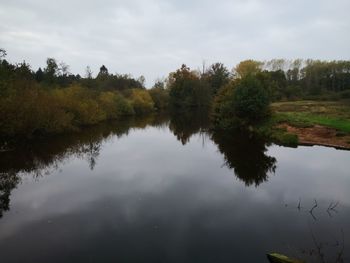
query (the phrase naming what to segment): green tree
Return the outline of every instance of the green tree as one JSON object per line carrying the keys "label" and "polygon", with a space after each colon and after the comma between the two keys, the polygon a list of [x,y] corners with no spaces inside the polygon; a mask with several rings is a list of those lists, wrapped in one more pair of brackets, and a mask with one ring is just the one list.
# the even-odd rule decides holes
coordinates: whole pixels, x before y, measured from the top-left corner
{"label": "green tree", "polygon": [[169,81],[170,86],[169,90],[170,100],[171,105],[175,107],[188,107],[207,106],[209,103],[210,93],[209,88],[206,82],[201,79],[198,73],[190,70],[190,68],[183,64],[181,68],[176,71],[176,72],[169,74]]}
{"label": "green tree", "polygon": [[0,49],[0,62],[2,58],[5,57],[6,57],[7,54],[5,50],[4,49]]}
{"label": "green tree", "polygon": [[241,128],[257,124],[269,116],[269,98],[268,93],[259,80],[255,77],[249,74],[248,76],[240,80],[235,81],[221,90],[215,100],[213,112],[214,122],[218,127],[226,129],[229,128]]}
{"label": "green tree", "polygon": [[106,79],[109,75],[109,73],[107,67],[104,65],[103,64],[100,68],[100,70],[97,76],[98,79]]}
{"label": "green tree", "polygon": [[54,58],[47,58],[46,63],[46,67],[44,70],[45,75],[45,79],[48,84],[53,84],[58,73],[59,68],[57,62]]}
{"label": "green tree", "polygon": [[160,81],[156,81],[152,89],[149,90],[149,94],[151,95],[152,99],[154,102],[154,107],[158,110],[163,110],[167,108],[169,103],[169,92],[165,88],[164,82]]}
{"label": "green tree", "polygon": [[230,74],[227,68],[221,63],[216,63],[212,65],[211,66],[207,74],[208,76],[208,81],[211,88],[212,92],[213,95],[217,94],[218,90],[230,81],[229,80]]}
{"label": "green tree", "polygon": [[44,73],[40,67],[39,68],[35,73],[35,78],[37,82],[42,82],[44,79]]}

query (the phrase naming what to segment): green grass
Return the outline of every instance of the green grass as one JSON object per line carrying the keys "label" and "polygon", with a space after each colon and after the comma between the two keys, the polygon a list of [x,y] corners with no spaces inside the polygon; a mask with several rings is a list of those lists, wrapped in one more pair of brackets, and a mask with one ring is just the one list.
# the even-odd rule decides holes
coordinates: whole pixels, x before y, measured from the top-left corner
{"label": "green grass", "polygon": [[315,125],[320,125],[328,127],[333,128],[342,132],[350,133],[350,103],[347,101],[335,102],[301,101],[294,102],[276,103],[272,104],[273,118],[276,123],[286,122],[293,126],[298,127],[309,127]]}
{"label": "green grass", "polygon": [[343,132],[350,133],[350,120],[342,119],[334,117],[321,115],[317,115],[305,113],[297,113],[290,112],[286,113],[275,113],[275,118],[279,120],[279,122],[286,122],[296,127],[310,127],[314,125],[319,125],[329,127]]}
{"label": "green grass", "polygon": [[271,107],[272,109],[272,116],[265,123],[257,125],[254,129],[256,133],[268,139],[272,142],[277,144],[294,147],[298,145],[298,135],[289,133],[286,129],[278,127],[278,124],[285,123],[295,127],[302,128],[312,127],[315,125],[319,125],[337,129],[339,136],[344,136],[350,133],[350,101],[337,101],[333,102],[315,101],[295,101],[291,102],[283,102],[273,103]]}

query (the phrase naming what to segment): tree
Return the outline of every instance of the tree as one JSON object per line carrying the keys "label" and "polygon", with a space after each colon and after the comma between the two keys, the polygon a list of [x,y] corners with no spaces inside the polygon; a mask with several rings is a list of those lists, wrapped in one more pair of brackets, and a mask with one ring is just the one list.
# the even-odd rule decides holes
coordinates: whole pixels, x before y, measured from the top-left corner
{"label": "tree", "polygon": [[241,119],[243,123],[249,124],[253,124],[263,119],[268,116],[269,112],[269,103],[270,103],[267,91],[264,88],[261,82],[256,78],[250,75],[240,81],[234,91],[233,101],[234,111],[236,116]]}
{"label": "tree", "polygon": [[59,69],[58,66],[57,61],[53,58],[47,58],[46,63],[47,64],[45,70],[44,68],[45,77],[46,81],[50,84],[54,83],[56,77]]}
{"label": "tree", "polygon": [[163,81],[159,79],[158,78],[152,88],[155,89],[165,89],[165,81]]}
{"label": "tree", "polygon": [[108,70],[103,64],[100,68],[100,70],[97,76],[97,79],[104,80],[106,80],[108,78],[109,74]]}
{"label": "tree", "polygon": [[249,126],[257,124],[269,116],[269,104],[270,102],[268,93],[261,82],[255,77],[251,75],[249,75],[242,79],[234,81],[221,90],[215,100],[213,110],[213,115],[214,123],[217,127],[225,129],[238,128],[245,128]]}
{"label": "tree", "polygon": [[152,98],[147,90],[137,89],[133,89],[131,92],[131,94],[130,99],[135,112],[135,113],[139,114],[148,113],[154,110],[154,103],[152,99]]}
{"label": "tree", "polygon": [[67,63],[61,62],[60,62],[58,71],[60,75],[65,77],[70,74],[69,71],[69,65],[65,64]]}
{"label": "tree", "polygon": [[187,107],[206,106],[209,104],[209,100],[210,94],[208,86],[203,82],[201,80],[198,73],[190,70],[190,68],[183,64],[180,69],[173,73],[169,74],[170,91],[169,92],[170,98],[170,102],[173,106],[178,107]]}
{"label": "tree", "polygon": [[208,72],[208,81],[211,87],[212,93],[213,95],[217,94],[218,90],[226,84],[227,84],[229,80],[230,74],[227,68],[221,63],[216,63],[212,65],[211,66]]}
{"label": "tree", "polygon": [[85,77],[88,79],[92,79],[92,75],[93,73],[90,67],[91,66],[87,66],[85,72]]}
{"label": "tree", "polygon": [[142,74],[137,80],[141,85],[144,89],[145,85],[146,80],[144,76]]}
{"label": "tree", "polygon": [[246,60],[241,62],[234,68],[234,70],[235,76],[238,78],[243,78],[249,75],[255,75],[259,72],[261,71],[261,66],[262,68],[263,63],[258,61],[252,60]]}
{"label": "tree", "polygon": [[37,70],[35,74],[35,78],[37,82],[42,82],[44,79],[44,73],[40,67],[39,68],[38,70]]}
{"label": "tree", "polygon": [[53,58],[47,58],[46,64],[47,64],[46,68],[44,69],[45,73],[49,75],[54,76],[57,74],[58,70],[58,66],[57,61]]}
{"label": "tree", "polygon": [[163,110],[167,108],[169,103],[169,94],[168,90],[165,89],[165,85],[163,81],[159,80],[157,80],[153,86],[152,89],[149,90],[149,94],[151,95],[152,99],[154,102],[154,107],[158,110]]}
{"label": "tree", "polygon": [[5,50],[4,49],[0,49],[0,60],[1,62],[1,58],[6,57],[7,54]]}

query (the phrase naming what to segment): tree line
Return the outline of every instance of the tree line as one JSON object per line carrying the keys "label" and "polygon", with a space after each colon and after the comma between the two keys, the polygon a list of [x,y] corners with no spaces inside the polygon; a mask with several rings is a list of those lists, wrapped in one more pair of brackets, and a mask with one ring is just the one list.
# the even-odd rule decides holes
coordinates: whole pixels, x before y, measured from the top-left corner
{"label": "tree line", "polygon": [[82,126],[94,124],[105,120],[116,119],[129,115],[138,115],[156,111],[172,109],[189,111],[196,107],[212,107],[214,121],[228,127],[235,116],[243,123],[255,122],[268,114],[268,104],[272,101],[299,99],[335,99],[350,98],[350,61],[293,60],[289,61],[278,59],[263,62],[252,60],[244,60],[231,70],[221,63],[215,63],[200,70],[193,70],[185,65],[170,73],[165,79],[157,80],[151,89],[146,89],[144,77],[135,78],[127,74],[111,74],[103,64],[95,78],[89,66],[86,70],[85,76],[75,75],[69,72],[69,66],[52,58],[46,59],[46,66],[35,71],[25,62],[13,64],[6,60],[6,51],[0,48],[0,137],[24,136],[29,137],[43,134],[58,133],[70,130],[75,130]]}
{"label": "tree line", "polygon": [[246,60],[241,62],[230,71],[223,63],[214,63],[208,68],[204,67],[202,71],[198,70],[191,70],[185,64],[174,73],[170,73],[166,81],[170,90],[172,104],[184,106],[195,106],[210,105],[217,94],[223,87],[231,84],[238,79],[243,79],[249,75],[254,76],[264,87],[267,91],[271,101],[291,100],[302,99],[345,99],[350,98],[350,61],[337,61],[303,60],[299,59],[293,60],[274,59],[269,61],[262,62],[253,60]]}
{"label": "tree line", "polygon": [[31,137],[46,134],[59,133],[77,129],[81,126],[95,124],[104,120],[117,119],[124,116],[148,113],[167,106],[159,88],[147,90],[144,85],[145,80],[143,76],[136,79],[129,75],[113,74],[109,73],[107,67],[102,65],[96,77],[92,76],[91,70],[88,66],[84,77],[69,73],[69,66],[52,58],[47,59],[45,68],[33,71],[27,62],[12,64],[5,59],[6,54],[5,50],[0,50],[0,138],[23,137]]}

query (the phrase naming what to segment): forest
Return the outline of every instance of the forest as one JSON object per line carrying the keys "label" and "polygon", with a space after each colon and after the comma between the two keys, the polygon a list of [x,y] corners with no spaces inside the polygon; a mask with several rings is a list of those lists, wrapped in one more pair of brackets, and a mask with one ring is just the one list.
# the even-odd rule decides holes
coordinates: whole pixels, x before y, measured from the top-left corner
{"label": "forest", "polygon": [[70,74],[68,65],[53,58],[47,58],[45,67],[34,70],[25,61],[13,64],[6,60],[6,51],[0,48],[0,136],[2,141],[11,138],[28,138],[77,130],[83,126],[95,124],[107,120],[118,119],[130,115],[139,115],[162,111],[192,111],[196,108],[210,108],[213,127],[224,129],[250,127],[263,122],[271,116],[270,104],[274,102],[304,100],[341,100],[350,98],[350,61],[293,60],[275,59],[267,61],[244,60],[231,70],[221,63],[215,63],[207,67],[204,64],[201,70],[192,70],[184,64],[165,78],[157,80],[152,88],[146,89],[144,76],[137,78],[127,74],[110,73],[106,66],[102,65],[95,78],[88,65],[84,76]]}

